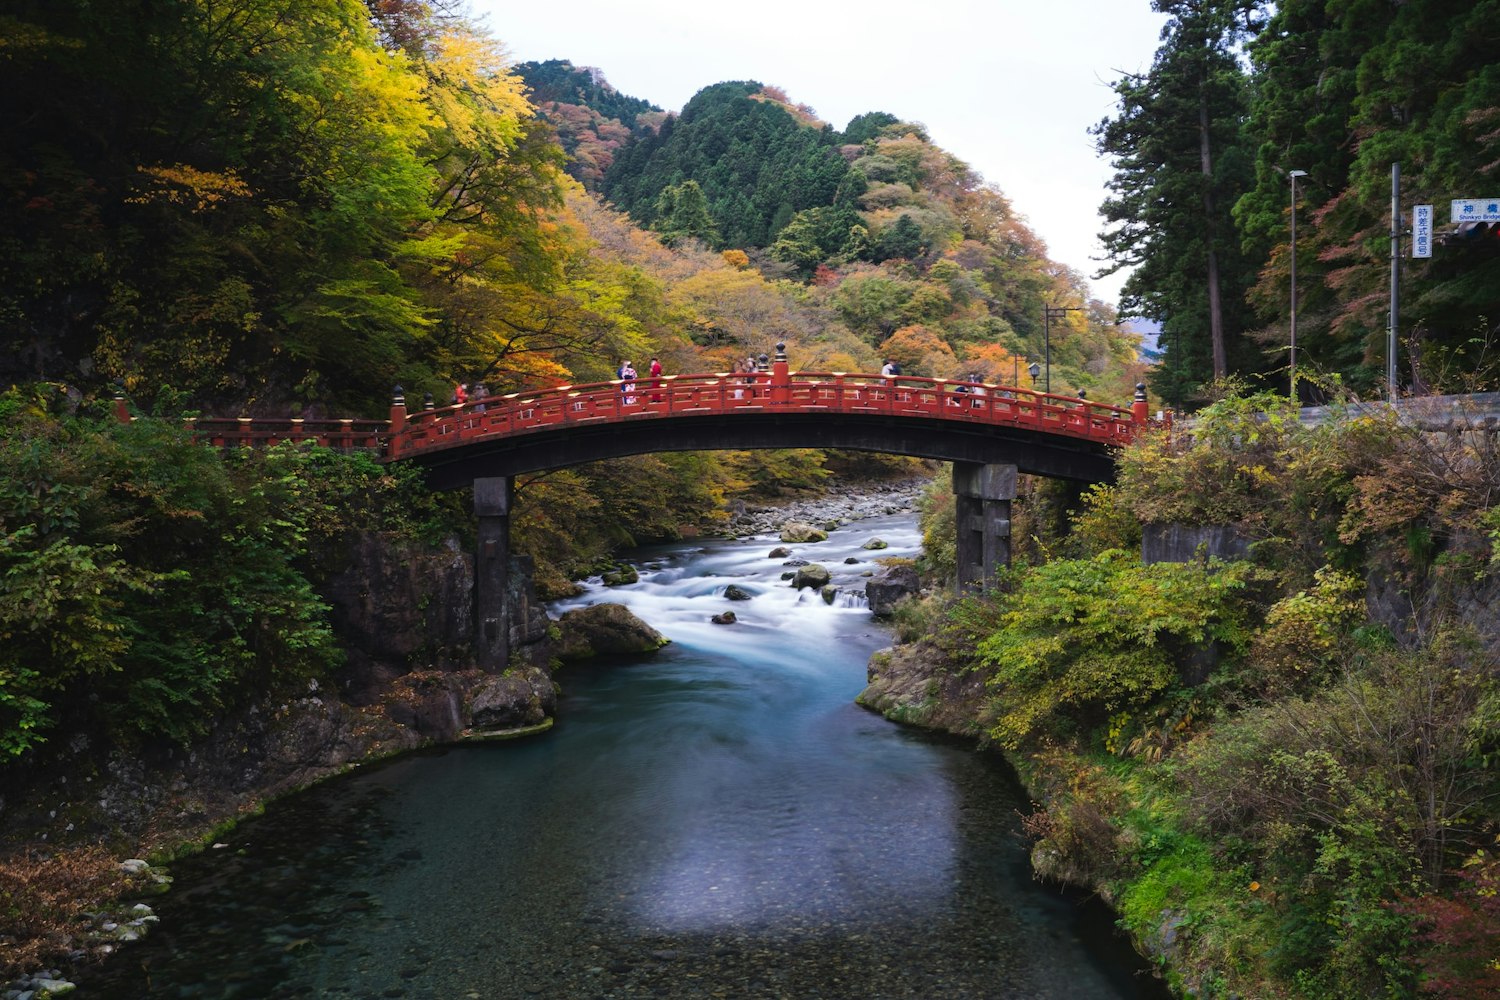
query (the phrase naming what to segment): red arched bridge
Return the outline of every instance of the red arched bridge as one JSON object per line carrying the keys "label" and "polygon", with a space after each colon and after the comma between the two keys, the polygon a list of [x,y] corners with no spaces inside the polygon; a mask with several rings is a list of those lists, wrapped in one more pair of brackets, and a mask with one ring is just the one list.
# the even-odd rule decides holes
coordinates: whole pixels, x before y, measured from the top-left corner
{"label": "red arched bridge", "polygon": [[824,448],[874,451],[963,463],[1011,463],[1024,473],[1091,482],[1113,478],[1113,448],[1128,443],[1148,420],[1143,386],[1132,409],[1021,388],[919,377],[789,371],[784,352],[766,369],[749,375],[716,373],[564,386],[471,399],[467,403],[409,411],[398,387],[389,420],[233,418],[200,418],[189,423],[197,438],[223,447],[309,440],[332,447],[371,449],[385,461],[410,461],[423,466],[434,489],[463,488],[478,479],[523,473],[648,452],[764,448]]}
{"label": "red arched bridge", "polygon": [[[510,563],[508,527],[515,475],[615,457],[663,451],[777,448],[823,448],[877,451],[953,462],[960,587],[983,587],[1010,558],[1010,516],[1018,472],[1092,482],[1112,479],[1114,449],[1131,441],[1149,422],[1144,386],[1138,386],[1131,409],[1014,387],[917,377],[790,371],[782,344],[772,363],[751,374],[717,373],[563,386],[487,397],[409,412],[398,387],[388,420],[196,419],[188,424],[199,440],[221,446],[262,446],[287,441],[314,441],[333,448],[377,450],[382,460],[419,462],[435,490],[473,486],[479,539],[475,562],[474,653],[478,665],[493,672],[506,669],[515,629],[522,625],[508,596]],[[121,420],[130,420],[122,397],[115,408]]]}

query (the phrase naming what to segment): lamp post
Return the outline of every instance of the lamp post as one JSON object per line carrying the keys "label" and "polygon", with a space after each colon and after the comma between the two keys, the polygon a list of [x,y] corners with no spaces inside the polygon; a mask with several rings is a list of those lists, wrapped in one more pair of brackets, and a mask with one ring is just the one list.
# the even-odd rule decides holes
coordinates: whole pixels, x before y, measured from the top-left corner
{"label": "lamp post", "polygon": [[1297,202],[1297,178],[1308,176],[1305,171],[1293,169],[1288,172],[1290,183],[1290,325],[1289,395],[1293,400],[1297,398],[1295,383],[1297,359],[1297,278],[1296,274],[1297,252],[1296,218]]}
{"label": "lamp post", "polygon": [[1068,311],[1083,311],[1078,307],[1059,307],[1047,305],[1044,308],[1044,353],[1045,371],[1044,392],[1050,393],[1050,323],[1053,318],[1062,319]]}
{"label": "lamp post", "polygon": [[1037,380],[1041,373],[1041,367],[1035,362],[1031,362],[1028,367],[1028,372],[1032,381],[1032,387],[1034,391]]}

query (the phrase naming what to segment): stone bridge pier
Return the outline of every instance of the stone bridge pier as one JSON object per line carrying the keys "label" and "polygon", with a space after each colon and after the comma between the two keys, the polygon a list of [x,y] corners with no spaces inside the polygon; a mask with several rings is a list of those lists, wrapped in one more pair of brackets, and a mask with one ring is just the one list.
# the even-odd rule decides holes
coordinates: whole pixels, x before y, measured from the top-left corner
{"label": "stone bridge pier", "polygon": [[1016,465],[955,462],[953,468],[957,541],[957,585],[960,592],[986,589],[995,583],[998,567],[1009,565],[1011,557],[1011,505],[1017,494],[1018,469]]}
{"label": "stone bridge pier", "polygon": [[510,654],[509,617],[507,610],[508,579],[510,560],[509,520],[514,494],[514,481],[511,476],[475,479],[473,483],[474,509],[477,522],[477,543],[475,559],[474,651],[478,668],[490,673],[501,673],[507,668]]}

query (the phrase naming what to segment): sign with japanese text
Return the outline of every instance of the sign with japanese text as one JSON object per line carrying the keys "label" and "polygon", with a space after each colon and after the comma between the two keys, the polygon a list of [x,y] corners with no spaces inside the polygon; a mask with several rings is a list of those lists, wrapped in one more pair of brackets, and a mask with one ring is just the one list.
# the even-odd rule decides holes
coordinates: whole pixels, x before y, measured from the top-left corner
{"label": "sign with japanese text", "polygon": [[1472,222],[1493,222],[1500,221],[1500,198],[1485,198],[1483,199],[1455,199],[1451,201],[1452,223]]}
{"label": "sign with japanese text", "polygon": [[1413,217],[1411,247],[1411,257],[1416,258],[1430,258],[1432,254],[1434,205],[1429,204],[1413,205]]}

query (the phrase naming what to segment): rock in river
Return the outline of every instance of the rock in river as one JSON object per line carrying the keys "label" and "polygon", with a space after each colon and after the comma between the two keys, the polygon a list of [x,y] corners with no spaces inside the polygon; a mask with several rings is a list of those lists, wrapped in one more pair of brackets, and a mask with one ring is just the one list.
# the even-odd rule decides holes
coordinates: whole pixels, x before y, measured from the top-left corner
{"label": "rock in river", "polygon": [[798,590],[808,587],[820,589],[828,585],[832,576],[827,568],[818,564],[810,564],[799,569],[793,580],[793,586]]}
{"label": "rock in river", "polygon": [[653,652],[670,641],[622,605],[607,603],[567,611],[561,617],[557,624],[562,634],[558,656],[564,660],[580,660],[602,655],[636,654]]}

